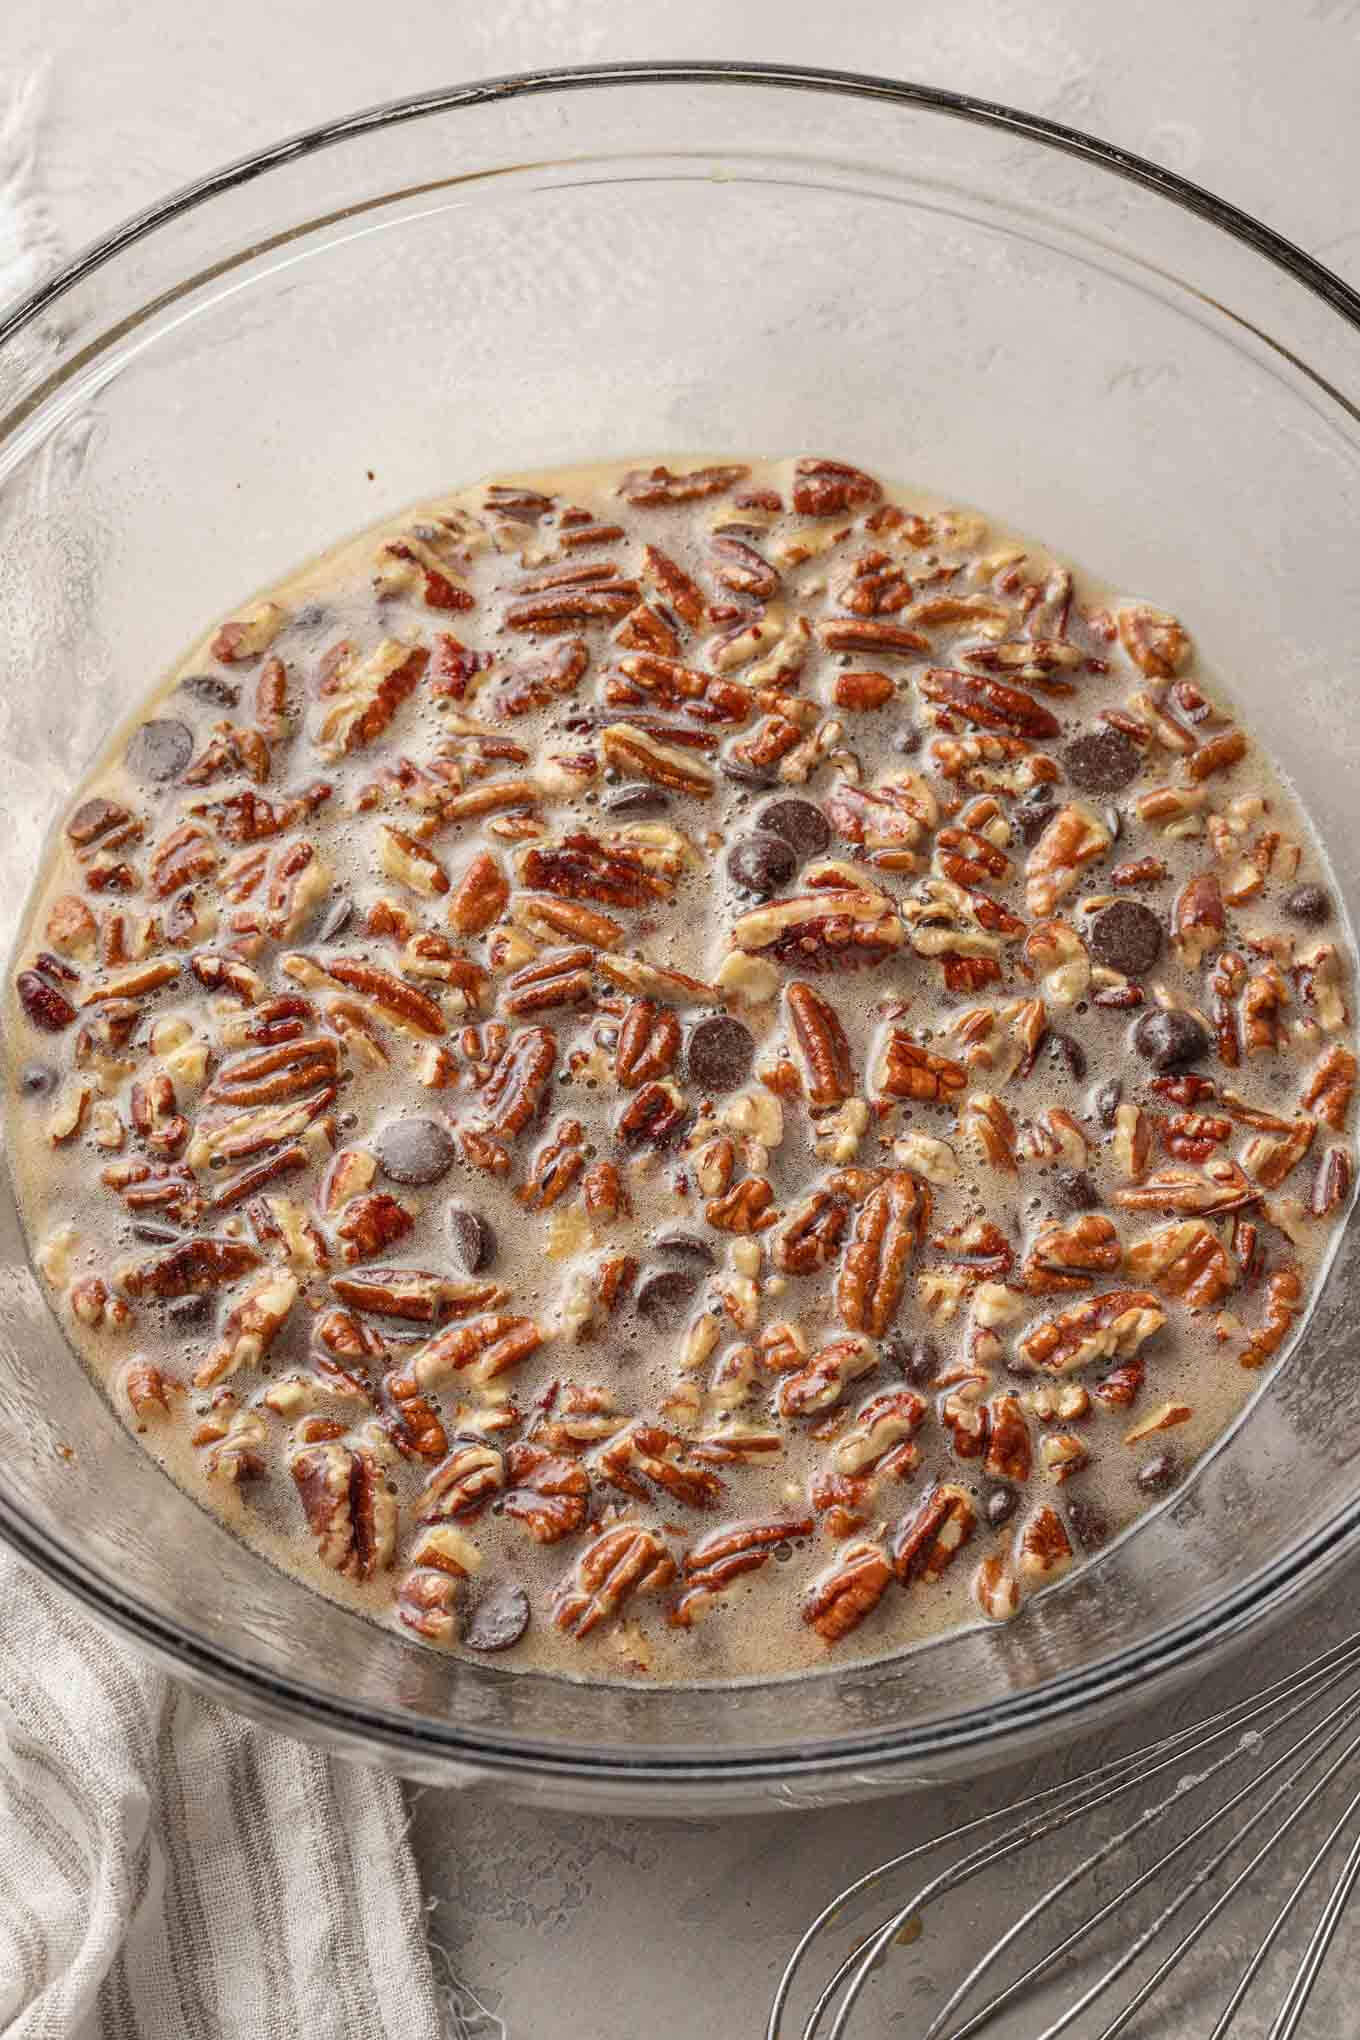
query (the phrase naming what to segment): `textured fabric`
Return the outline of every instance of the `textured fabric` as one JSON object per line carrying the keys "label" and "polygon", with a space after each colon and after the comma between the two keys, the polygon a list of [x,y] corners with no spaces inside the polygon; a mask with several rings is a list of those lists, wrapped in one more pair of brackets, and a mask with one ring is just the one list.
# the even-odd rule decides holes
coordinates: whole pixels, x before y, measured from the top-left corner
{"label": "textured fabric", "polygon": [[[469,2033],[450,1985],[436,1993],[400,1787],[394,1778],[327,1758],[200,1699],[142,1661],[0,1550],[0,2034],[7,2040],[380,2040],[425,2040]],[[0,306],[37,282],[56,256],[36,177],[39,84],[8,91],[0,79]]]}

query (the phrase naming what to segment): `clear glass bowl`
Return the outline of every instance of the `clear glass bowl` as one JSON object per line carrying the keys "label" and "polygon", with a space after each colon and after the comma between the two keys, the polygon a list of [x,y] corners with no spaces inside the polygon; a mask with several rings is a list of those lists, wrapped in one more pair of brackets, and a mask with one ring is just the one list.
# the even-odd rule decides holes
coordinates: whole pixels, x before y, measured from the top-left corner
{"label": "clear glass bowl", "polygon": [[[739,67],[653,66],[525,76],[426,96],[319,129],[206,179],[98,244],[0,326],[0,725],[8,799],[2,910],[12,923],[46,830],[95,746],[206,619],[335,535],[481,471],[664,450],[813,447],[978,504],[1186,615],[1323,828],[1343,899],[1360,898],[1360,831],[1353,826],[1360,733],[1349,677],[1360,594],[1360,300],[1299,252],[1199,190],[1083,135],[991,105],[885,80]],[[172,1487],[115,1419],[72,1356],[31,1274],[8,1188],[0,1192],[0,1531],[42,1571],[179,1673],[288,1730],[438,1782],[500,1787],[563,1802],[704,1811],[832,1799],[964,1773],[1058,1737],[1251,1633],[1308,1588],[1336,1587],[1360,1520],[1360,1380],[1346,1318],[1357,1269],[1351,1227],[1299,1347],[1185,1489],[1088,1570],[1035,1601],[1013,1625],[962,1632],[891,1661],[736,1689],[625,1691],[455,1662],[362,1622],[270,1568]]]}

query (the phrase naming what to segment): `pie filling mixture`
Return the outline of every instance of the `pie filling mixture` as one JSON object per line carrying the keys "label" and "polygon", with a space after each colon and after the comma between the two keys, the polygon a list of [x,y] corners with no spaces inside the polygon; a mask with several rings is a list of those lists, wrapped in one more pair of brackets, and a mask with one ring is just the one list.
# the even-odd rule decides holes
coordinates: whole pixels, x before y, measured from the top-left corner
{"label": "pie filling mixture", "polygon": [[66,1333],[161,1464],[252,1544],[329,1594],[435,1644],[595,1678],[722,1679],[887,1652],[961,1621],[1004,1620],[1180,1481],[1294,1330],[1350,1197],[1353,1050],[1346,957],[1316,840],[1173,616],[1082,581],[1041,548],[827,458],[573,470],[465,489],[348,544],[235,615],[194,650],[80,794],[38,887],[11,987],[9,1139],[35,1259]]}

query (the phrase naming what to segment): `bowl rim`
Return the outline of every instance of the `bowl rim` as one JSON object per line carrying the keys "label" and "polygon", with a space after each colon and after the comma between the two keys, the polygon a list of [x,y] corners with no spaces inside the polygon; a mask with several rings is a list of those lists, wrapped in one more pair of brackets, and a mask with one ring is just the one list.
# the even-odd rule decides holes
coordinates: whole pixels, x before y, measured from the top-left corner
{"label": "bowl rim", "polygon": [[[1360,1493],[1308,1538],[1282,1552],[1204,1613],[1175,1622],[1149,1640],[979,1707],[834,1743],[791,1742],[756,1754],[677,1751],[660,1756],[618,1748],[575,1752],[453,1729],[433,1717],[347,1701],[299,1679],[264,1671],[251,1659],[157,1615],[111,1579],[96,1579],[48,1540],[0,1489],[0,1538],[29,1564],[168,1667],[235,1699],[245,1709],[278,1710],[311,1734],[390,1755],[464,1765],[473,1775],[563,1778],[684,1789],[708,1782],[825,1780],[1011,1744],[1117,1702],[1133,1690],[1188,1674],[1208,1652],[1265,1625],[1322,1584],[1360,1540]],[[1033,141],[1151,191],[1250,248],[1360,331],[1360,293],[1289,239],[1202,185],[1083,130],[999,102],[931,85],[854,71],[739,61],[660,60],[546,68],[502,75],[392,100],[300,131],[186,184],[98,237],[0,317],[0,351],[99,268],[196,207],[283,166],[358,137],[438,114],[530,96],[617,86],[733,85],[865,99],[940,115]]]}

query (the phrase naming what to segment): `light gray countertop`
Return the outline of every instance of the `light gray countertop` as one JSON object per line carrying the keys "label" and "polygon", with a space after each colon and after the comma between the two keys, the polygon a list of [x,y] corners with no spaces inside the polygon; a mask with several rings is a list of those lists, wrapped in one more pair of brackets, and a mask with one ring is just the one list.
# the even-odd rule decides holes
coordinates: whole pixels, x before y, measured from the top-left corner
{"label": "light gray countertop", "polygon": [[[636,0],[504,0],[494,10],[449,0],[412,0],[385,14],[358,0],[185,0],[131,7],[123,0],[9,0],[0,17],[0,74],[47,73],[39,175],[53,229],[69,249],[197,173],[301,126],[393,95],[526,66],[632,57],[744,57],[891,72],[994,97],[1091,129],[1208,184],[1360,282],[1359,0],[1150,0],[1118,10],[1083,0],[938,0],[798,10],[767,0],[687,0],[683,8]],[[1067,1770],[1236,1696],[1262,1662],[1275,1669],[1347,1627],[1346,1609],[1328,1605],[1276,1633],[1265,1651],[1192,1689],[1120,1737],[1061,1751],[1040,1770],[851,1809],[712,1823],[589,1819],[472,1802],[432,1790],[413,1793],[413,1833],[431,1898],[433,1928],[459,1972],[502,2017],[507,2040],[637,2040],[640,2035],[745,2037],[760,2032],[773,1979],[799,1929],[841,1883],[930,1828],[951,1826]],[[923,1960],[938,1978],[997,1920],[1002,1893],[993,1881],[932,1922]],[[1346,1974],[1360,1950],[1360,1912],[1341,1938],[1304,2030],[1324,2040],[1360,2033]],[[921,2030],[920,2012],[888,1989],[878,1989],[860,2029],[866,2037]],[[1165,2039],[1208,2029],[1183,2006],[1136,2029]],[[1008,1903],[1036,1889],[1037,1861],[1014,1870]],[[1260,2040],[1269,2022],[1246,2015],[1234,2033]],[[1034,2040],[1034,2014],[1004,2030]],[[1043,1857],[1049,1872],[1066,1861],[1061,1841]]]}

